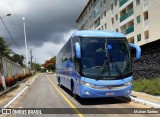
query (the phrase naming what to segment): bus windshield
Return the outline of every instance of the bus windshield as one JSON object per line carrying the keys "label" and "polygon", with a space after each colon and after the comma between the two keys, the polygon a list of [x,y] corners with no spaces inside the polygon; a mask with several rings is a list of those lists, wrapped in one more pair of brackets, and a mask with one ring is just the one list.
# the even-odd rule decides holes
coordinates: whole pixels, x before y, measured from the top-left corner
{"label": "bus windshield", "polygon": [[82,75],[85,77],[99,79],[114,79],[123,78],[121,77],[131,73],[131,65],[130,54],[127,40],[124,38],[82,38],[81,41],[81,47],[82,55],[81,59],[82,67]]}

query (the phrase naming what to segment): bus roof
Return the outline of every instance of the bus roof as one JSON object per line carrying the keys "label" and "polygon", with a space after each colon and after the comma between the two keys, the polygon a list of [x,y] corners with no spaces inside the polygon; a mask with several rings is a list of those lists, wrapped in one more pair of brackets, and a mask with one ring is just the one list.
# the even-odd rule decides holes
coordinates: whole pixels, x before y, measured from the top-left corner
{"label": "bus roof", "polygon": [[121,33],[114,32],[110,31],[94,30],[85,30],[81,31],[77,31],[72,34],[72,38],[76,36],[85,37],[125,37],[125,35]]}

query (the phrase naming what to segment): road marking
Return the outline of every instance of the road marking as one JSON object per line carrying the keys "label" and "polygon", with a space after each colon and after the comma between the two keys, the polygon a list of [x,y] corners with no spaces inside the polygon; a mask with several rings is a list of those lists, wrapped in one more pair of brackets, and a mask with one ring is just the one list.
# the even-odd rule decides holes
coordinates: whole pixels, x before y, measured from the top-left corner
{"label": "road marking", "polygon": [[84,117],[84,116],[71,102],[70,100],[69,102],[69,100],[63,93],[55,84],[56,83],[53,83],[47,75],[46,75],[48,79],[51,83],[57,90],[62,96],[66,101],[74,110],[78,115],[80,117]]}
{"label": "road marking", "polygon": [[[17,94],[14,98],[7,103],[3,108],[8,108],[18,97],[19,99],[19,96],[23,94],[29,87],[30,86],[25,86],[23,90]],[[39,75],[38,73],[35,77],[34,75],[32,82],[28,85],[31,85]]]}

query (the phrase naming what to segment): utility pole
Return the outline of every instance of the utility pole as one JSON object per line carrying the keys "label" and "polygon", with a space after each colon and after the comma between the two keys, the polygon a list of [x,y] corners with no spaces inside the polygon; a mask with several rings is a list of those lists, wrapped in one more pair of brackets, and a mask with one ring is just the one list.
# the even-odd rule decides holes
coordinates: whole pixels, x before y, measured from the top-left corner
{"label": "utility pole", "polygon": [[36,63],[37,57],[36,59],[35,57],[35,65]]}
{"label": "utility pole", "polygon": [[26,32],[25,22],[25,18],[23,16],[23,20],[24,30],[25,44],[26,54],[26,64],[28,68],[28,54],[27,49],[28,49],[27,45]]}
{"label": "utility pole", "polygon": [[37,58],[35,58],[35,64],[34,62],[35,72],[37,71],[36,65],[36,62]]}
{"label": "utility pole", "polygon": [[32,71],[32,63],[33,57],[32,53],[33,49],[29,49],[30,51],[30,57],[31,65],[30,66]]}

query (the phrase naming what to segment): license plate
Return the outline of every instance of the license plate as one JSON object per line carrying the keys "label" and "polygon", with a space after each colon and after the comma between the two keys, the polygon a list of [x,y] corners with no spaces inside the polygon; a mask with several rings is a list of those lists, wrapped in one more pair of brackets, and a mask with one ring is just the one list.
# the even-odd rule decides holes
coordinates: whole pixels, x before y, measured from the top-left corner
{"label": "license plate", "polygon": [[106,95],[114,95],[114,92],[107,92]]}

